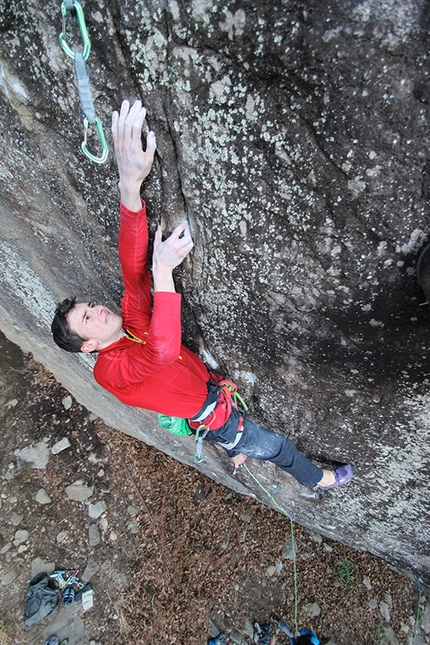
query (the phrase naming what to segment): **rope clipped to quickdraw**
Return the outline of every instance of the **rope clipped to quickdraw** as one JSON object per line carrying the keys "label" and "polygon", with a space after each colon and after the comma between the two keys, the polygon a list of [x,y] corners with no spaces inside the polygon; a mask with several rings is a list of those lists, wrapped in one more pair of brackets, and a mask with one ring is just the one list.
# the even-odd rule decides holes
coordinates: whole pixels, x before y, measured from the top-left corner
{"label": "rope clipped to quickdraw", "polygon": [[[88,68],[86,62],[88,59],[91,49],[91,45],[87,29],[83,10],[79,0],[63,0],[61,5],[62,23],[62,31],[59,36],[60,44],[66,55],[74,60],[75,75],[82,108],[82,114],[84,129],[84,139],[81,145],[83,152],[91,161],[101,164],[107,161],[108,153],[108,146],[104,135],[102,123],[96,115],[92,97]],[[83,44],[83,50],[80,52],[74,52],[66,41],[66,18],[69,12],[77,20]],[[87,145],[88,131],[90,125],[95,126],[102,150],[101,156],[96,156],[90,152]]]}

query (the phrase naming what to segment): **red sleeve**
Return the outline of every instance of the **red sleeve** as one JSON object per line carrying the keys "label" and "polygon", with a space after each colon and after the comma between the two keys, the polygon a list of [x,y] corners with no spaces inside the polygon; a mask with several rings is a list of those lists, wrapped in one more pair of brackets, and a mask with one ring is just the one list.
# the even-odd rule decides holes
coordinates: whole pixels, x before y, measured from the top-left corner
{"label": "red sleeve", "polygon": [[133,319],[136,314],[139,320],[142,314],[151,316],[151,302],[150,298],[151,286],[151,279],[148,267],[148,232],[146,216],[146,204],[142,199],[142,209],[137,212],[130,211],[122,203],[120,207],[120,224],[118,250],[122,271],[125,289],[122,304],[122,311],[125,324],[133,326]]}
{"label": "red sleeve", "polygon": [[[148,234],[145,204],[142,200],[142,209],[137,212],[130,211],[122,203],[120,209],[120,228],[118,249],[123,275],[125,289],[121,310],[124,326],[139,337],[144,342],[140,343],[127,340],[124,345],[121,340],[116,346],[110,346],[99,353],[105,356],[103,362],[105,372],[104,376],[118,387],[123,388],[138,383],[159,372],[176,361],[181,352],[181,297],[179,293],[159,292],[154,293],[153,312],[151,308],[151,278],[148,268]],[[101,376],[97,368],[97,376]]]}

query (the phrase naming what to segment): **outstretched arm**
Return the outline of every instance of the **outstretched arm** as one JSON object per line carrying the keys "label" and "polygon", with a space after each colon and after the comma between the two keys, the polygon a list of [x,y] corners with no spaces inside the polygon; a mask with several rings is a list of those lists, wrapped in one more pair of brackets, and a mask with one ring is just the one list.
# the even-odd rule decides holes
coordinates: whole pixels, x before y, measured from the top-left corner
{"label": "outstretched arm", "polygon": [[149,174],[152,166],[156,145],[155,136],[152,131],[148,133],[146,143],[146,152],[143,151],[141,140],[142,127],[146,114],[146,110],[142,105],[140,101],[136,101],[131,108],[129,102],[124,100],[121,106],[120,112],[114,111],[112,115],[112,133],[119,174],[119,186],[122,204],[130,210],[136,212],[141,209],[140,187],[143,181]]}
{"label": "outstretched arm", "polygon": [[[118,185],[120,190],[122,204],[131,211],[137,212],[142,209],[140,194],[140,188],[143,181],[148,175],[151,169],[156,147],[155,136],[153,132],[148,132],[147,139],[146,152],[142,151],[141,132],[146,112],[140,101],[136,101],[131,108],[129,102],[124,100],[121,106],[120,112],[114,111],[112,115],[112,133],[120,180]],[[174,268],[179,265],[193,248],[193,243],[187,222],[182,222],[163,243],[161,229],[159,225],[154,239],[153,266],[154,291],[175,292],[172,274]]]}

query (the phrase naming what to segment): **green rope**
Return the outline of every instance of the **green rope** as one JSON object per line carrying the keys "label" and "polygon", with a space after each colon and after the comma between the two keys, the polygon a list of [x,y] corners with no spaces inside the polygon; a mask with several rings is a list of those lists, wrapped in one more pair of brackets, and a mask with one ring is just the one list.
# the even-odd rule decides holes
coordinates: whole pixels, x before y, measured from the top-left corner
{"label": "green rope", "polygon": [[416,637],[418,633],[419,626],[420,612],[420,606],[422,595],[422,590],[423,589],[419,588],[419,592],[418,603],[415,622],[412,644],[413,645],[414,645],[416,641]]}
{"label": "green rope", "polygon": [[298,591],[296,547],[296,543],[294,531],[293,518],[275,499],[272,493],[267,490],[250,470],[244,462],[242,465],[247,472],[263,491],[271,500],[276,507],[290,520],[291,538],[293,554],[293,577],[294,599],[294,624],[296,633],[298,633]]}

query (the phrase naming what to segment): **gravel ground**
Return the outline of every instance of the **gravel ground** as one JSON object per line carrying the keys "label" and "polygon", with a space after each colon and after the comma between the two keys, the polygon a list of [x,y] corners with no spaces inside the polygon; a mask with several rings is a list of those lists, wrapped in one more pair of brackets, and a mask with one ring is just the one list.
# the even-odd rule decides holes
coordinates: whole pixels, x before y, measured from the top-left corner
{"label": "gravel ground", "polygon": [[[1,336],[0,363],[2,440],[0,447],[1,487],[0,544],[0,645],[42,644],[53,631],[73,645],[206,645],[210,633],[226,632],[228,643],[252,643],[253,623],[268,624],[274,614],[291,625],[316,631],[323,645],[371,645],[376,643],[419,645],[430,643],[430,605],[411,580],[387,567],[376,558],[308,532],[285,517],[251,499],[240,496],[156,450],[111,429],[75,401],[44,368]],[[52,613],[27,631],[22,624],[28,583],[35,573],[56,568],[79,569],[82,580],[90,580],[94,590],[94,607],[84,612],[79,602],[67,608],[60,604]],[[288,643],[288,636],[274,629],[271,645]],[[293,539],[296,544],[296,577],[294,573]],[[420,610],[419,628],[415,629],[418,606]]]}

